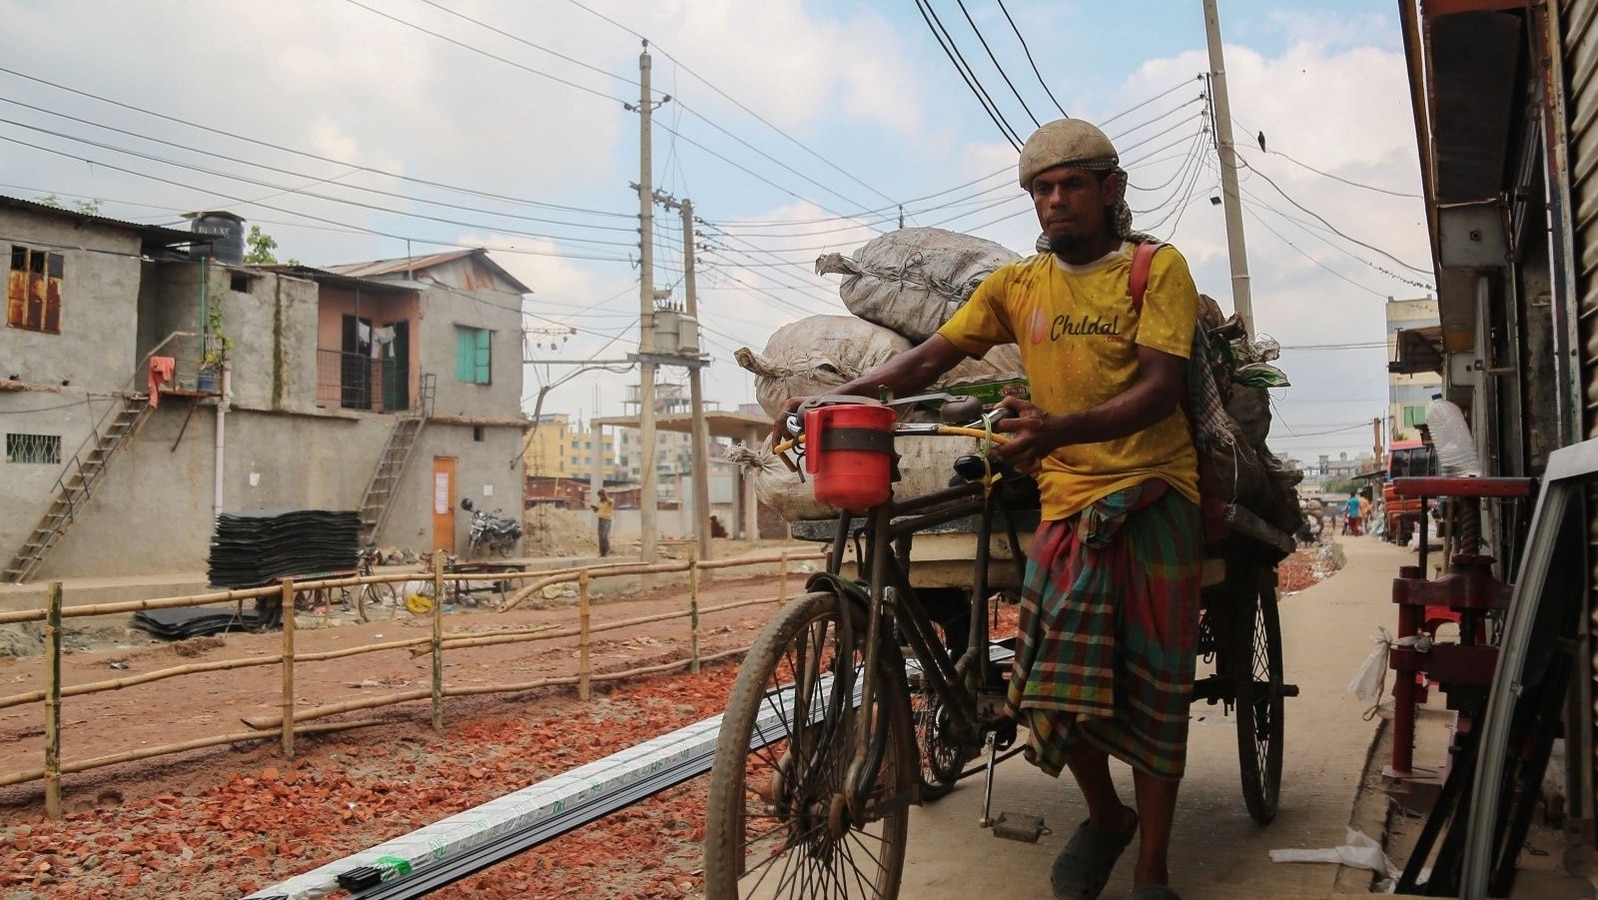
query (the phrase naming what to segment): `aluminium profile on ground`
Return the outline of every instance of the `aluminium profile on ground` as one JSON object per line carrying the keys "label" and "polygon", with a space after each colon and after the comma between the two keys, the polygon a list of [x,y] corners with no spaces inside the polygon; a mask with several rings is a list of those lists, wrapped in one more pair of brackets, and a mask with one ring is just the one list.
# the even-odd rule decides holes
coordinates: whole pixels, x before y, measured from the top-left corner
{"label": "aluminium profile on ground", "polygon": [[[420,829],[248,895],[244,900],[313,900],[345,888],[361,899],[418,897],[710,770],[723,716],[716,716],[667,734],[431,824]],[[752,747],[786,736],[791,687],[768,697],[768,712],[760,718]]]}
{"label": "aluminium profile on ground", "polygon": [[[244,900],[314,900],[344,889],[360,900],[397,900],[422,896],[710,770],[723,717],[717,715],[590,763],[248,895]],[[758,718],[750,747],[757,748],[787,736],[793,690],[790,686],[767,695],[766,712]],[[1014,652],[998,644],[989,646],[989,658],[998,662]],[[919,663],[913,658],[906,663],[911,675],[919,673]],[[825,692],[832,678],[824,676],[816,689]]]}

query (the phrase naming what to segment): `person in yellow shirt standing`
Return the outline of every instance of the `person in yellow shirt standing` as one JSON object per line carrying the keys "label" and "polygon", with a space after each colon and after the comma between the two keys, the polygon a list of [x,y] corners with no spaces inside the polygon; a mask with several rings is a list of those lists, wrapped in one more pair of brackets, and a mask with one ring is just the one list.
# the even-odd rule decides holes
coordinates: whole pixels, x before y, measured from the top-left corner
{"label": "person in yellow shirt standing", "polygon": [[[1103,131],[1079,119],[1048,122],[1029,138],[1019,155],[1019,185],[1031,195],[1048,250],[998,268],[932,338],[830,393],[907,395],[921,390],[966,357],[981,357],[995,345],[1017,344],[1032,389],[1030,402],[1008,397],[1003,403],[1018,415],[997,425],[1012,438],[994,452],[1039,482],[1043,520],[1030,546],[1008,702],[1013,715],[1029,729],[1027,757],[1050,775],[1069,769],[1083,793],[1089,815],[1050,869],[1055,897],[1091,900],[1101,892],[1125,847],[1141,833],[1133,900],[1174,900],[1168,885],[1167,855],[1180,779],[1185,767],[1190,696],[1195,667],[1203,542],[1198,500],[1197,457],[1185,411],[1186,378],[1199,307],[1198,293],[1183,257],[1172,247],[1156,249],[1140,306],[1129,285],[1135,249],[1145,238],[1133,232],[1118,155]],[[1110,775],[1110,755],[1133,769],[1136,809],[1123,805]]]}
{"label": "person in yellow shirt standing", "polygon": [[604,557],[609,556],[611,530],[614,513],[614,503],[609,498],[607,493],[604,489],[600,489],[597,494],[596,504],[591,505],[591,509],[596,513],[599,556]]}

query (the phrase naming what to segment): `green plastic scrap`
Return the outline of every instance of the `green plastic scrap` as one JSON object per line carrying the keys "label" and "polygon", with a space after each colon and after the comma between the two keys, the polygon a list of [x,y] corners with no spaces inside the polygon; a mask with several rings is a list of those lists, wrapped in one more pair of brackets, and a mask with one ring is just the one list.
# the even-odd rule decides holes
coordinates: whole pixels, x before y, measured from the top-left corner
{"label": "green plastic scrap", "polygon": [[1267,363],[1256,362],[1242,365],[1233,373],[1233,381],[1246,387],[1261,388],[1271,388],[1290,387],[1290,382],[1285,374],[1279,369]]}

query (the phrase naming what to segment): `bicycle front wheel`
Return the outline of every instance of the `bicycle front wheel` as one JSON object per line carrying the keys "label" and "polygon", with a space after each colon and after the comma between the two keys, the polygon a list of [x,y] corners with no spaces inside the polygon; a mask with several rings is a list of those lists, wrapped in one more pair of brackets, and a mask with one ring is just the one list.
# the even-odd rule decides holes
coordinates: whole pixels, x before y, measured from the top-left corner
{"label": "bicycle front wheel", "polygon": [[1282,642],[1276,594],[1270,580],[1265,580],[1254,594],[1241,597],[1235,627],[1232,671],[1236,695],[1236,718],[1242,786],[1245,802],[1251,817],[1261,825],[1270,824],[1277,812],[1283,763],[1284,703]]}
{"label": "bicycle front wheel", "polygon": [[[917,767],[901,656],[888,640],[882,646],[882,677],[873,679],[875,699],[870,710],[859,707],[866,615],[830,592],[795,597],[771,620],[746,657],[729,700],[720,732],[707,805],[705,848],[705,889],[708,900],[757,898],[895,898],[898,892]],[[874,784],[862,809],[851,809],[849,780],[858,722],[868,723],[871,735],[865,770],[874,774]],[[846,646],[839,624],[846,614],[855,646]]]}

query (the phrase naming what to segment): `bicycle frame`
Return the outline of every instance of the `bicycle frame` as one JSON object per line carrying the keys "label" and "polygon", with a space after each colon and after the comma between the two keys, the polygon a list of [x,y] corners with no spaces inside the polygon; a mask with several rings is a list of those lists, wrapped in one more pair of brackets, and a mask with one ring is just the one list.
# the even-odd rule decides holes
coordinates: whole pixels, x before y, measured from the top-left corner
{"label": "bicycle frame", "polygon": [[[921,668],[921,676],[950,713],[950,731],[964,741],[979,734],[984,725],[979,706],[979,692],[987,672],[988,622],[988,568],[992,557],[991,542],[994,513],[1008,510],[999,500],[996,475],[900,502],[893,499],[867,512],[865,527],[853,529],[854,515],[840,512],[828,557],[827,572],[841,577],[850,538],[855,538],[858,575],[870,587],[864,662],[859,706],[863,709],[872,708],[884,629],[897,624]],[[909,558],[914,533],[974,515],[979,517],[966,650],[955,660],[937,637],[932,620],[909,581]],[[870,763],[873,722],[863,715],[854,722],[853,757],[848,771],[849,799],[856,812],[866,809],[873,778]],[[1013,515],[1005,514],[1005,525],[1019,575],[1025,571]],[[857,546],[864,535],[865,548]]]}

